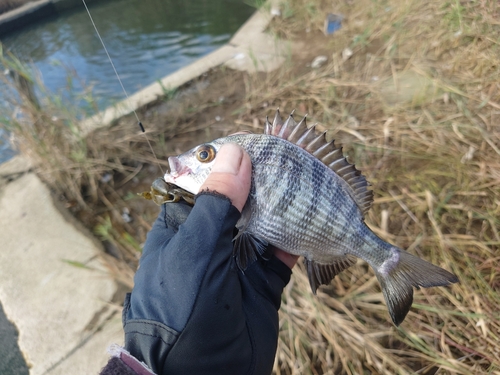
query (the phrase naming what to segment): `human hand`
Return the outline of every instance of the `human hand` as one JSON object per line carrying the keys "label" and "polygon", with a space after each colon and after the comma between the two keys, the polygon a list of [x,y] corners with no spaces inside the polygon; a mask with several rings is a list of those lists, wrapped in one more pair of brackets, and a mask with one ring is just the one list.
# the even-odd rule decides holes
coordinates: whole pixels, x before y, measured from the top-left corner
{"label": "human hand", "polygon": [[230,143],[221,147],[217,154],[214,164],[210,173],[203,185],[201,186],[200,191],[207,190],[215,191],[229,198],[234,206],[241,212],[244,206],[249,194],[251,182],[251,171],[252,169],[250,157],[240,146],[235,143]]}
{"label": "human hand", "polygon": [[193,208],[183,203],[170,203],[162,206],[162,211],[148,236],[135,278],[134,290],[125,301],[123,315],[125,334],[125,347],[132,356],[146,363],[156,374],[213,373],[246,373],[261,374],[270,373],[273,365],[279,328],[277,311],[281,302],[281,294],[289,279],[296,257],[275,249],[275,258],[259,259],[248,266],[244,273],[237,268],[233,255],[234,228],[250,192],[251,164],[248,154],[238,145],[230,144],[221,148],[210,174],[197,197]]}

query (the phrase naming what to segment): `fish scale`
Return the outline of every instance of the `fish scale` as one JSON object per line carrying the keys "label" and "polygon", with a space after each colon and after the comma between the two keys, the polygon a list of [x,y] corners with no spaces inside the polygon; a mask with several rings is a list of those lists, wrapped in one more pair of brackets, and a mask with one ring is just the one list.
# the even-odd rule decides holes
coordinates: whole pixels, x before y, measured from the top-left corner
{"label": "fish scale", "polygon": [[321,284],[329,284],[336,275],[356,263],[357,257],[365,260],[373,269],[381,286],[392,320],[397,326],[403,321],[411,306],[413,299],[413,288],[449,285],[458,281],[456,276],[441,268],[412,255],[381,239],[370,230],[364,221],[364,215],[371,206],[374,196],[365,177],[345,159],[340,148],[332,141],[328,142],[324,133],[317,135],[314,127],[307,128],[305,116],[298,124],[291,115],[283,122],[278,110],[272,124],[266,120],[265,134],[238,134],[218,139],[199,146],[177,157],[169,158],[171,172],[164,176],[166,183],[174,184],[194,194],[198,193],[201,186],[208,176],[219,149],[226,143],[237,143],[249,154],[252,164],[252,174],[250,194],[237,225],[239,232],[234,242],[235,259],[242,271],[261,254],[269,244],[291,254],[303,256],[311,287],[314,293]]}

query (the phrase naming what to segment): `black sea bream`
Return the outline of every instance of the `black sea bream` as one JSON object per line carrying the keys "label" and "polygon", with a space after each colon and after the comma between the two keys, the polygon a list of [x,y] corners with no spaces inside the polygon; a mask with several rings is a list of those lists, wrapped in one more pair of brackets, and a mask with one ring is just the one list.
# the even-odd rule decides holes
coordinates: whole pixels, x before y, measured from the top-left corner
{"label": "black sea bream", "polygon": [[314,128],[307,128],[305,118],[297,124],[292,115],[283,123],[278,111],[272,125],[267,120],[265,134],[239,134],[221,138],[197,147],[177,157],[169,157],[171,172],[166,174],[164,178],[167,183],[172,183],[196,195],[207,177],[220,147],[232,141],[243,147],[251,158],[253,171],[250,195],[237,225],[240,232],[235,240],[235,255],[240,268],[245,269],[247,264],[256,258],[255,253],[263,250],[267,243],[292,254],[304,256],[310,283],[313,293],[322,284],[328,284],[338,274],[355,263],[357,257],[365,260],[374,270],[382,289],[393,323],[398,325],[403,321],[411,306],[413,299],[413,288],[449,285],[458,281],[456,276],[382,240],[371,231],[364,222],[364,215],[372,204],[373,194],[364,176],[343,157],[342,149],[327,141],[324,134],[317,135]]}

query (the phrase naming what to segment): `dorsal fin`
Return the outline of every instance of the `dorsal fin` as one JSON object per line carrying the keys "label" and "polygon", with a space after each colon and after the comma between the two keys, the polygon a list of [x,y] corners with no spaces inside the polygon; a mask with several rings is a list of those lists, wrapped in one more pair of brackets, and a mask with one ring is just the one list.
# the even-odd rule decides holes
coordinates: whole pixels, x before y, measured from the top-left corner
{"label": "dorsal fin", "polygon": [[278,108],[276,112],[272,125],[266,117],[265,134],[272,135],[285,139],[295,144],[304,149],[321,161],[347,182],[353,191],[356,203],[364,215],[370,208],[373,202],[373,191],[367,189],[370,185],[360,171],[356,169],[354,165],[349,163],[343,155],[342,148],[335,145],[333,140],[329,142],[326,139],[326,131],[318,135],[315,130],[315,125],[308,128],[306,122],[306,116],[298,123],[293,119],[293,111],[287,119],[283,122]]}

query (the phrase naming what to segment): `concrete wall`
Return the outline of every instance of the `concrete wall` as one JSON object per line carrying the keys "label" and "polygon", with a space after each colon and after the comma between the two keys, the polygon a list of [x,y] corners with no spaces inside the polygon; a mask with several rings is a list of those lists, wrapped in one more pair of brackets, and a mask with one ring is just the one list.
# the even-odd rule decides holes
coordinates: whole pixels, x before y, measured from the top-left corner
{"label": "concrete wall", "polygon": [[[28,25],[41,20],[47,17],[59,14],[64,11],[78,7],[83,7],[83,4],[81,0],[40,0],[27,3],[21,7],[0,15],[0,36],[22,28]],[[99,0],[86,0],[87,3],[93,2]]]}

